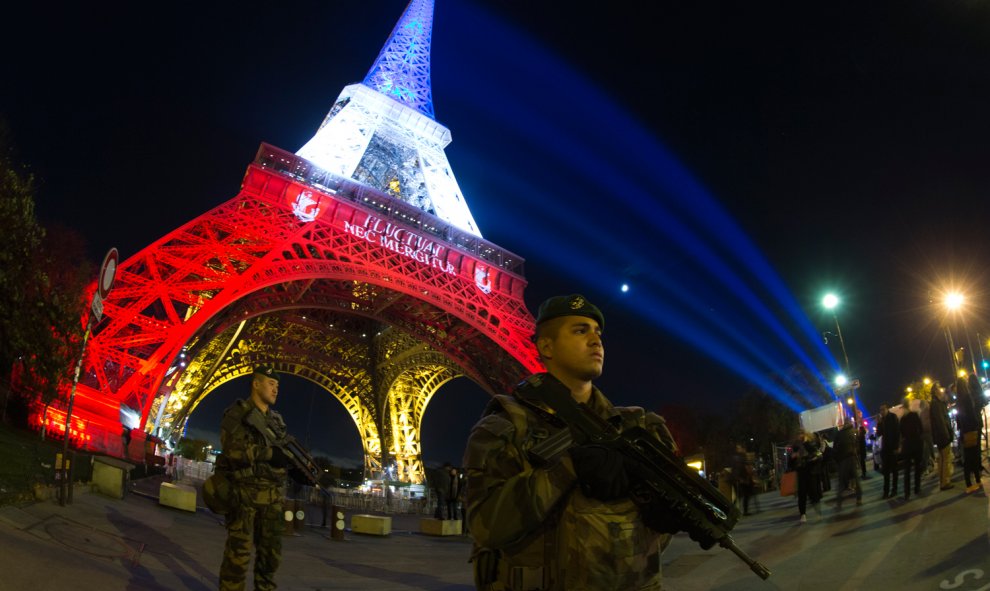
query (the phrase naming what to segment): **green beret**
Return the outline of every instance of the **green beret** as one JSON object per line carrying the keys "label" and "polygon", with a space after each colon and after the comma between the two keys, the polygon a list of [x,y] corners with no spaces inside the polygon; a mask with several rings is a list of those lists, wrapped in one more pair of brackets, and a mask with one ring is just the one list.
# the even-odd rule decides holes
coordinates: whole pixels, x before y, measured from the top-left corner
{"label": "green beret", "polygon": [[274,380],[279,381],[280,377],[280,373],[276,372],[274,368],[270,366],[256,366],[254,370],[252,375],[257,375],[259,374],[269,378],[276,379]]}
{"label": "green beret", "polygon": [[600,310],[580,294],[572,294],[572,295],[552,297],[546,300],[539,306],[536,323],[538,325],[548,320],[565,316],[582,316],[596,320],[600,328],[604,331],[604,319]]}

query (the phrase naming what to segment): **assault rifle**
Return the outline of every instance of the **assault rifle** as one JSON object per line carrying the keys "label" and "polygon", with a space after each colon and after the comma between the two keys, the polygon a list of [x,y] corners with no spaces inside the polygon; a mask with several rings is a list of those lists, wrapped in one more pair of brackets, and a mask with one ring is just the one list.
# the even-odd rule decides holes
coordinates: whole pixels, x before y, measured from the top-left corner
{"label": "assault rifle", "polygon": [[527,379],[528,386],[538,391],[537,398],[551,407],[569,428],[562,429],[529,451],[537,459],[549,460],[575,444],[583,445],[594,444],[609,447],[620,453],[632,468],[628,470],[631,482],[630,498],[636,503],[648,524],[665,533],[684,531],[705,550],[717,544],[732,551],[764,580],[772,574],[765,566],[749,556],[735,544],[729,533],[739,519],[739,510],[704,478],[690,468],[651,433],[641,428],[628,429],[621,432],[613,425],[573,399],[569,390],[549,374],[538,374]]}
{"label": "assault rifle", "polygon": [[283,439],[279,440],[262,413],[252,411],[247,414],[244,420],[247,424],[261,432],[269,446],[278,447],[284,452],[290,463],[290,473],[296,481],[304,480],[308,484],[316,488],[327,497],[333,500],[326,488],[333,484],[332,477],[317,465],[314,459],[302,444],[291,435],[286,435]]}

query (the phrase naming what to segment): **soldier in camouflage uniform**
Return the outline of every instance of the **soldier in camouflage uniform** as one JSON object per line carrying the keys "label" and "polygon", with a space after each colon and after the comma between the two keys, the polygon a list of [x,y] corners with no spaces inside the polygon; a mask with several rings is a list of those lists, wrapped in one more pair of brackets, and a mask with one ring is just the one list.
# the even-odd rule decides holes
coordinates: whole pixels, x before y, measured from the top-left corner
{"label": "soldier in camouflage uniform", "polygon": [[[467,506],[469,529],[475,541],[473,560],[477,588],[491,591],[576,590],[657,590],[661,589],[660,553],[671,537],[647,527],[636,505],[628,497],[630,462],[613,450],[593,445],[572,447],[544,465],[536,462],[527,452],[545,438],[566,427],[539,398],[539,390],[521,385],[511,396],[496,396],[472,431],[463,462],[467,475]],[[637,407],[615,407],[591,382],[601,375],[604,356],[601,334],[604,322],[600,311],[580,295],[552,297],[539,307],[535,343],[549,374],[544,380],[568,389],[578,403],[583,403],[624,430],[636,426],[646,428],[671,447],[674,443],[661,417]]]}
{"label": "soldier in camouflage uniform", "polygon": [[256,590],[276,589],[274,575],[280,563],[283,523],[283,493],[287,472],[288,459],[282,449],[274,444],[285,440],[287,432],[281,416],[271,408],[278,396],[279,374],[270,367],[259,367],[253,370],[250,399],[237,401],[225,411],[221,425],[222,454],[218,459],[217,470],[228,470],[233,480],[234,500],[233,507],[226,515],[227,538],[220,573],[220,590],[243,590],[253,545],[255,549],[254,586]]}

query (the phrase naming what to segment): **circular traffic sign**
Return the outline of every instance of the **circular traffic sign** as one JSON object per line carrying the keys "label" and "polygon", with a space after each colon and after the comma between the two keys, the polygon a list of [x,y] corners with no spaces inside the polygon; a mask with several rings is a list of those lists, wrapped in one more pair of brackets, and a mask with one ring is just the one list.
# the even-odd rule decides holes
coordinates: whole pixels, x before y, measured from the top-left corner
{"label": "circular traffic sign", "polygon": [[113,285],[119,258],[119,254],[116,248],[111,248],[104,258],[98,280],[98,292],[102,300],[106,299],[110,290]]}

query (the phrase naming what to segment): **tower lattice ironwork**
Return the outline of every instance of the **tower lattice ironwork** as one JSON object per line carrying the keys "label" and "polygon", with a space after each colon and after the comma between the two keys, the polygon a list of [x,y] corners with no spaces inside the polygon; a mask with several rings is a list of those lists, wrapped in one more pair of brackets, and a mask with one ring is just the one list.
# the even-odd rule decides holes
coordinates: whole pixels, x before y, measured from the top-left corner
{"label": "tower lattice ironwork", "polygon": [[524,305],[523,259],[481,238],[442,153],[450,132],[434,121],[429,82],[429,45],[433,2],[412,0],[364,83],[347,87],[314,138],[296,155],[262,143],[237,196],[172,232],[121,263],[100,324],[94,329],[76,396],[75,414],[86,426],[89,447],[114,452],[120,451],[120,412],[124,406],[139,413],[145,432],[167,435],[181,432],[194,408],[218,386],[246,374],[257,364],[269,364],[319,385],[344,404],[360,435],[369,477],[394,464],[398,480],[423,482],[420,427],[429,400],[445,382],[464,375],[491,393],[503,391],[540,366],[532,343],[533,319]]}

